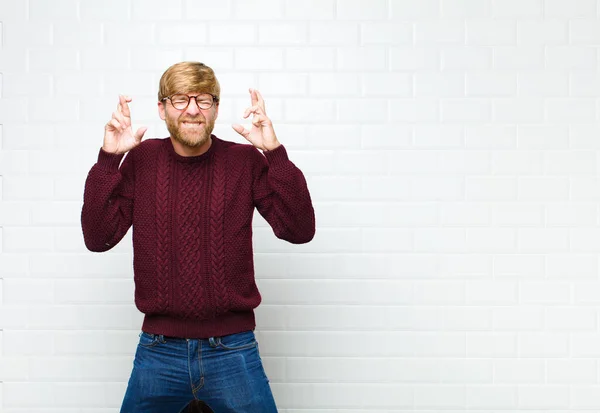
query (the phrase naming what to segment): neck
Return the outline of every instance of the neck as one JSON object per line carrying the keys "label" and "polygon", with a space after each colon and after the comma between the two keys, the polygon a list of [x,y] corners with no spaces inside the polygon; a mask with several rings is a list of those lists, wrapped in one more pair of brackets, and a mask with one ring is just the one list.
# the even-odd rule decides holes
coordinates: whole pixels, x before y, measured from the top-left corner
{"label": "neck", "polygon": [[187,157],[198,156],[203,154],[208,151],[212,144],[212,139],[210,136],[202,145],[195,147],[191,147],[183,144],[172,137],[170,137],[175,153],[181,156]]}

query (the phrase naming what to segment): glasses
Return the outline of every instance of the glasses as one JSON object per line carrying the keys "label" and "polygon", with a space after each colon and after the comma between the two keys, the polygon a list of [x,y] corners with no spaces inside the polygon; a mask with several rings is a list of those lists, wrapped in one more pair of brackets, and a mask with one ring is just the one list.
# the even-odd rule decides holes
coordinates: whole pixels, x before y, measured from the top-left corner
{"label": "glasses", "polygon": [[206,110],[210,109],[213,105],[219,101],[219,99],[217,96],[209,94],[205,94],[194,96],[189,96],[185,94],[175,94],[168,97],[162,99],[161,101],[170,100],[174,108],[178,110],[183,110],[187,108],[192,98],[195,99],[196,103],[201,110]]}

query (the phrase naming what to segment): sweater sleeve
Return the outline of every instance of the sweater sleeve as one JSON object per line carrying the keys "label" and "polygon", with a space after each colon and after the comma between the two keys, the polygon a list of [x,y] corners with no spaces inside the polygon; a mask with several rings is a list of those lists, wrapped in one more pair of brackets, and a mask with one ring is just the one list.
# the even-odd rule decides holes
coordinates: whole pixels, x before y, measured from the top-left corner
{"label": "sweater sleeve", "polygon": [[132,224],[134,179],[133,166],[133,157],[130,151],[119,169],[119,165],[124,155],[114,155],[106,152],[101,149],[99,154],[97,163],[92,167],[86,179],[81,219],[84,241],[86,246],[90,251],[101,252],[111,249],[122,239]]}
{"label": "sweater sleeve", "polygon": [[315,214],[310,195],[304,175],[289,159],[285,148],[281,145],[273,151],[264,152],[264,156],[254,147],[253,151],[255,158],[253,175],[253,198],[256,208],[271,226],[275,235],[279,238],[295,244],[307,243],[313,239],[315,232]]}

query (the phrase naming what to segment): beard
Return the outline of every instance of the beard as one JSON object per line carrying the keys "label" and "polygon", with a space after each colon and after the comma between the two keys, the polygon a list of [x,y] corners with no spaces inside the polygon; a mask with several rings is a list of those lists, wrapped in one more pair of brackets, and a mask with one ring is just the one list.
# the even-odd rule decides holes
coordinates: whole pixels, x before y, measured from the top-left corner
{"label": "beard", "polygon": [[192,148],[196,148],[201,146],[209,140],[214,128],[215,120],[209,120],[202,116],[192,118],[186,117],[188,118],[172,118],[168,116],[165,118],[167,128],[172,138],[183,145]]}

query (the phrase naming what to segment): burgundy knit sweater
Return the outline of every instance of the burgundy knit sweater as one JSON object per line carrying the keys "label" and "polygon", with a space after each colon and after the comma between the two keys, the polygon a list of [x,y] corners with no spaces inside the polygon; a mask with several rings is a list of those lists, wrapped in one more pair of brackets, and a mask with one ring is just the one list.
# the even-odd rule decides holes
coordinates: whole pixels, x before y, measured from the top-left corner
{"label": "burgundy knit sweater", "polygon": [[289,160],[284,146],[262,154],[255,147],[221,140],[213,135],[211,148],[200,156],[182,157],[174,151],[170,138],[146,140],[129,152],[120,166],[123,155],[115,155],[100,151],[98,160],[89,173],[86,181],[81,221],[85,243],[89,250],[99,252],[108,250],[116,245],[133,224],[135,304],[145,316],[142,328],[146,332],[184,338],[202,338],[225,335],[253,329],[255,325],[254,310],[262,300],[254,279],[252,239],[252,220],[255,207],[271,226],[276,236],[292,243],[307,243],[313,238],[315,231],[315,216],[310,196],[303,173]]}

